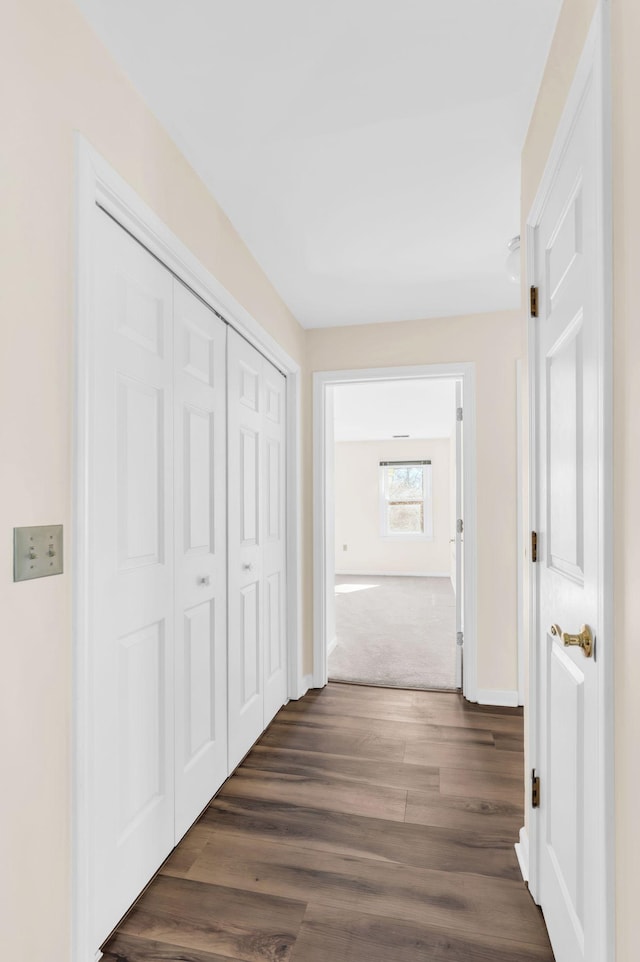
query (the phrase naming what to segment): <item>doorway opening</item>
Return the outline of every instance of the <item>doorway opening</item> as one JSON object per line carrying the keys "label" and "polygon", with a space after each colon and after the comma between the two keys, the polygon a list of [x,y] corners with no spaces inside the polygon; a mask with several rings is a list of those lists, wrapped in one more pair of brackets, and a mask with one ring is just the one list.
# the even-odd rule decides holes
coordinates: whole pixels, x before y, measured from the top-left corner
{"label": "doorway opening", "polygon": [[467,698],[475,688],[475,474],[473,365],[435,365],[416,368],[354,372],[324,372],[315,375],[317,508],[316,515],[316,615],[314,683],[320,685],[329,680],[397,688],[463,690]]}
{"label": "doorway opening", "polygon": [[407,688],[437,688],[453,690],[461,687],[461,659],[457,654],[457,606],[462,614],[461,587],[456,584],[456,562],[458,550],[456,524],[458,517],[456,491],[459,474],[456,447],[456,393],[459,380],[422,378],[337,385],[334,389],[334,462],[335,634],[328,647],[328,680]]}

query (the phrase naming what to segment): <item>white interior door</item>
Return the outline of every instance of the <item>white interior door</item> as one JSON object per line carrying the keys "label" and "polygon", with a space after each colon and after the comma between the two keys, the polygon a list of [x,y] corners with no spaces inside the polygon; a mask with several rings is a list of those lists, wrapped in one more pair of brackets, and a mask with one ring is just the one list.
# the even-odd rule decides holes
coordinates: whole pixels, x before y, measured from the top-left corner
{"label": "white interior door", "polygon": [[285,407],[284,379],[264,357],[235,332],[229,330],[227,345],[228,431],[228,639],[229,768],[234,769],[286,698],[286,633],[284,613],[285,572],[284,488],[285,482],[284,441]]}
{"label": "white interior door", "polygon": [[603,962],[600,927],[602,916],[600,847],[603,842],[599,747],[598,661],[572,642],[585,624],[597,639],[601,631],[600,596],[603,547],[600,538],[600,426],[602,419],[598,325],[602,308],[598,290],[603,268],[599,253],[597,158],[599,154],[596,93],[591,82],[579,109],[535,235],[535,274],[539,288],[535,371],[537,440],[536,483],[538,512],[537,617],[538,736],[539,756],[536,767],[541,780],[541,804],[536,813],[539,868],[538,897],[543,910],[557,962]]}
{"label": "white interior door", "polygon": [[455,385],[456,410],[455,453],[455,462],[456,480],[455,484],[456,512],[455,551],[455,584],[456,618],[456,652],[455,683],[457,688],[462,688],[464,623],[464,568],[463,561],[464,541],[463,534],[458,523],[458,519],[463,519],[463,418],[458,416],[458,412],[462,412],[463,407],[462,398],[462,383],[458,380]]}
{"label": "white interior door", "polygon": [[174,279],[175,455],[174,464],[175,490],[175,839],[177,843],[227,777],[226,545],[226,325],[188,289]]}
{"label": "white interior door", "polygon": [[95,314],[92,379],[91,465],[89,499],[92,613],[89,638],[83,640],[92,647],[91,697],[95,707],[91,737],[93,857],[91,861],[92,917],[89,923],[93,945],[98,946],[125,912],[174,845],[173,644],[174,620],[173,479],[173,376],[172,343],[173,282],[170,273],[97,207],[94,298]]}

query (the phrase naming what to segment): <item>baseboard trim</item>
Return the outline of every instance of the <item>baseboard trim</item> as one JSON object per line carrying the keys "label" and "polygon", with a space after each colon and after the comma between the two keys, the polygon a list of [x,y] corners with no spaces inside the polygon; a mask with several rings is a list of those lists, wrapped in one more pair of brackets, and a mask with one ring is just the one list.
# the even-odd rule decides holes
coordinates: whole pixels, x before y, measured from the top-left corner
{"label": "baseboard trim", "polygon": [[400,572],[388,571],[384,572],[376,571],[335,571],[336,576],[381,577],[416,577],[445,578],[450,579],[450,573],[433,572]]}
{"label": "baseboard trim", "polygon": [[329,656],[335,648],[337,644],[338,640],[336,635],[334,637],[328,645],[327,650],[327,656]]}
{"label": "baseboard trim", "polygon": [[482,705],[505,707],[518,707],[519,700],[517,690],[493,690],[477,689],[477,702]]}
{"label": "baseboard trim", "polygon": [[519,834],[519,842],[514,844],[515,850],[523,880],[527,883],[529,882],[529,841],[526,827],[521,827]]}

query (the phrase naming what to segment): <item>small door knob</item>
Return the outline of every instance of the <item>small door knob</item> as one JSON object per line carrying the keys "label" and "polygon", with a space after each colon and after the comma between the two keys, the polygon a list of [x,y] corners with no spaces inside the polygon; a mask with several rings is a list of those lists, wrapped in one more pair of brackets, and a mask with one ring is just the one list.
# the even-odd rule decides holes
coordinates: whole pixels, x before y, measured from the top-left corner
{"label": "small door knob", "polygon": [[244,562],[242,566],[244,570],[252,570],[253,566],[254,565],[250,562]]}
{"label": "small door knob", "polygon": [[593,636],[590,628],[586,625],[582,626],[580,633],[576,634],[571,634],[562,631],[559,625],[553,624],[551,627],[551,634],[561,639],[565,646],[579,646],[583,651],[585,657],[591,657],[593,654]]}
{"label": "small door knob", "polygon": [[203,575],[205,576],[200,576],[198,579],[198,583],[201,585],[210,585],[210,576],[208,575]]}

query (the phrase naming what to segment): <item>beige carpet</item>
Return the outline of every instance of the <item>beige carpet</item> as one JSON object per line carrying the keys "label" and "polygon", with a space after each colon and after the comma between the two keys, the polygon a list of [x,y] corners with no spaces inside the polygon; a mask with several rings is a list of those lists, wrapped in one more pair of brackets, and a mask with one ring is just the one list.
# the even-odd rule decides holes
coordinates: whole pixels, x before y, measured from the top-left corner
{"label": "beige carpet", "polygon": [[449,578],[434,578],[351,576],[336,576],[336,625],[337,645],[329,656],[329,680],[390,687],[451,689],[455,687],[455,597]]}

